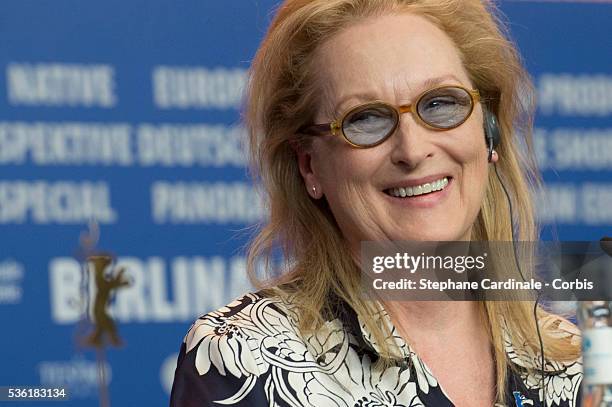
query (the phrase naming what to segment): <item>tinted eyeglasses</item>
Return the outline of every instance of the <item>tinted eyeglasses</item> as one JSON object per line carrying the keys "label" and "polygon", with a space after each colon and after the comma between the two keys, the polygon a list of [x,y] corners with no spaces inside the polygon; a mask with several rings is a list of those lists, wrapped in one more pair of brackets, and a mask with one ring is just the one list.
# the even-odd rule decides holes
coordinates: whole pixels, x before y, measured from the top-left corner
{"label": "tinted eyeglasses", "polygon": [[469,90],[461,86],[453,85],[433,88],[421,93],[413,104],[396,106],[380,101],[375,101],[359,105],[352,108],[339,119],[331,123],[308,125],[298,131],[304,134],[320,135],[327,134],[337,135],[341,134],[348,143],[357,148],[367,148],[379,145],[394,133],[398,126],[400,115],[408,112],[412,113],[416,121],[428,128],[441,131],[456,128],[466,121],[470,117],[476,103],[480,101],[480,96],[478,90]]}

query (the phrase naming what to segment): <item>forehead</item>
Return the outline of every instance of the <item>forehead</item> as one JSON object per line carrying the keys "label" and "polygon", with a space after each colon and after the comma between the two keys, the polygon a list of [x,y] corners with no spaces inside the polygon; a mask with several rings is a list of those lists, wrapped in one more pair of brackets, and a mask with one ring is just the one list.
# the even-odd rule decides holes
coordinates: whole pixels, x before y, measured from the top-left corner
{"label": "forehead", "polygon": [[461,61],[459,53],[449,36],[425,18],[414,14],[400,14],[371,18],[347,27],[322,44],[316,55],[317,79],[325,91],[327,101],[334,105],[347,98],[358,99],[378,98],[398,102],[407,100],[424,90],[425,84],[430,84],[432,78],[442,78],[441,83],[458,83],[470,87],[470,81]]}

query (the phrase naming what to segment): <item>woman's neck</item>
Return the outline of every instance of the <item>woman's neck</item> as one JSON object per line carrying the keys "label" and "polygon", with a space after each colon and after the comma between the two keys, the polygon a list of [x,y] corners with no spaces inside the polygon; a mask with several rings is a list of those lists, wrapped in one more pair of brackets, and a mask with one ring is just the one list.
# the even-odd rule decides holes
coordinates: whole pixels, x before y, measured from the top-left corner
{"label": "woman's neck", "polygon": [[450,337],[456,340],[481,338],[488,337],[485,321],[481,312],[480,304],[476,302],[462,301],[385,301],[383,304],[395,327],[410,345],[417,345],[425,340],[442,343]]}
{"label": "woman's neck", "polygon": [[433,302],[384,302],[386,309],[399,333],[432,373],[441,387],[457,406],[491,406],[495,398],[495,386],[496,374],[491,339],[479,303],[462,301]]}

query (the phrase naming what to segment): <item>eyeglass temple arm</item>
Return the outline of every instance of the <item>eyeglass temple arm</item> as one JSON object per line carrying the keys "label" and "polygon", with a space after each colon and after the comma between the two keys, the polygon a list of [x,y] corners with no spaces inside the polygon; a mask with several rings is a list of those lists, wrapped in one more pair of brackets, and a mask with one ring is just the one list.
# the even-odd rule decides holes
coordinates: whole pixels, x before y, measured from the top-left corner
{"label": "eyeglass temple arm", "polygon": [[469,91],[473,98],[475,103],[481,102],[481,96],[479,91],[475,89],[473,90],[469,90]]}
{"label": "eyeglass temple arm", "polygon": [[311,135],[326,135],[330,133],[330,132],[335,135],[337,130],[337,126],[335,122],[331,123],[323,124],[317,124],[301,127],[298,132],[301,133]]}

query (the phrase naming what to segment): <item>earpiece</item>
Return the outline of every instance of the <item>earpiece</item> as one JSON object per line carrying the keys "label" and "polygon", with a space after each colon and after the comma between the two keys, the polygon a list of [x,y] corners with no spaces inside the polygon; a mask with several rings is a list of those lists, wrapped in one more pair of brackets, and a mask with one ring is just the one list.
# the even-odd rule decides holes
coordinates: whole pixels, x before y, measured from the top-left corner
{"label": "earpiece", "polygon": [[487,143],[488,149],[488,161],[491,162],[492,158],[493,150],[499,143],[501,138],[500,131],[496,115],[489,111],[487,107],[483,106],[483,122],[485,137]]}

